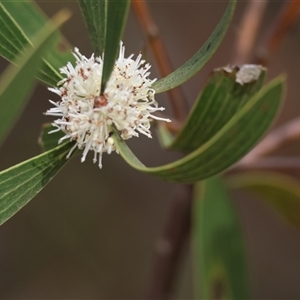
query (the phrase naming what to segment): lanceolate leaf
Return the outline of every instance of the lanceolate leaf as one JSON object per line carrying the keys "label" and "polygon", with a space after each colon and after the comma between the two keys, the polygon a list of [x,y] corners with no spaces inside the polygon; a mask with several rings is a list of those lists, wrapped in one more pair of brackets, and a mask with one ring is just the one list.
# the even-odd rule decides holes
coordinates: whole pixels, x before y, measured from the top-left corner
{"label": "lanceolate leaf", "polygon": [[[20,54],[24,52],[26,46],[32,43],[32,39],[36,34],[46,23],[47,19],[35,4],[33,1],[1,1],[0,6],[0,55],[10,61],[12,61]],[[52,43],[49,47],[49,51],[45,58],[39,74],[38,78],[50,85],[55,86],[62,76],[58,71],[59,68],[63,66],[69,61],[75,61],[70,51],[70,45],[58,32],[53,39]]]}
{"label": "lanceolate leaf", "polygon": [[106,29],[105,52],[103,66],[103,70],[101,88],[101,92],[105,90],[106,83],[109,79],[111,73],[119,50],[120,41],[122,37],[128,14],[130,4],[130,0],[121,0],[117,1],[108,1],[107,6],[107,25]]}
{"label": "lanceolate leaf", "polygon": [[105,45],[106,27],[107,15],[107,8],[108,0],[78,0],[80,6],[85,20],[86,25],[88,29],[91,40],[94,50],[95,56],[99,56],[103,54],[104,49]]}
{"label": "lanceolate leaf", "polygon": [[8,12],[1,1],[0,6],[0,45],[1,55],[12,62],[20,53],[22,51],[20,50],[25,48],[29,44],[30,44],[29,40],[25,34]]}
{"label": "lanceolate leaf", "polygon": [[0,225],[2,224],[10,218],[32,199],[35,195],[43,189],[46,185],[64,165],[67,161],[66,156],[69,151],[72,144],[68,143],[57,147],[38,156],[32,158],[8,169],[0,172]]}
{"label": "lanceolate leaf", "polygon": [[290,223],[296,226],[300,227],[300,182],[297,180],[288,176],[276,173],[266,172],[246,172],[248,173],[235,175],[228,178],[228,184],[231,189],[246,189],[261,197],[265,201],[286,220]]}
{"label": "lanceolate leaf", "polygon": [[[214,136],[252,97],[262,87],[265,76],[265,70],[261,66],[251,65],[246,65],[241,67],[236,67],[232,69],[228,67],[223,69],[216,70],[209,79],[205,87],[199,96],[183,128],[169,148],[184,151],[192,151],[202,145]],[[256,70],[259,77],[242,84],[237,82],[238,74],[248,67],[250,73]]]}
{"label": "lanceolate leaf", "polygon": [[197,73],[205,64],[209,60],[220,44],[226,32],[234,11],[236,0],[231,0],[222,18],[217,26],[209,38],[197,52],[187,61],[180,67],[166,77],[159,80],[153,84],[153,89],[158,93],[166,91],[179,85],[186,81]]}
{"label": "lanceolate leaf", "polygon": [[237,300],[249,298],[248,291],[248,281],[246,267],[245,251],[242,236],[242,230],[234,208],[220,179],[214,178],[201,183],[196,184],[194,192],[193,222],[194,226],[193,231],[193,237],[195,249],[194,254],[196,262],[196,278],[195,282],[197,291],[201,295],[200,299],[228,299]]}
{"label": "lanceolate leaf", "polygon": [[266,86],[240,109],[222,129],[203,145],[182,159],[163,166],[151,168],[145,167],[131,151],[126,144],[120,137],[116,131],[114,138],[117,148],[125,160],[133,167],[139,170],[167,180],[181,182],[194,182],[211,177],[223,171],[235,163],[253,148],[269,127],[276,115],[280,106],[283,92],[283,82],[284,78],[278,77]]}
{"label": "lanceolate leaf", "polygon": [[[34,78],[42,61],[41,57],[48,48],[48,47],[52,42],[51,40],[57,28],[52,23],[48,22],[40,32],[36,36],[33,40],[35,46],[32,48],[29,44],[25,49],[24,53],[27,53],[18,61],[19,67],[12,65],[2,74],[0,81],[0,127],[0,141],[3,140],[4,136],[7,132],[25,104],[25,98],[30,91],[35,80]],[[55,23],[59,26],[69,18],[69,13],[63,12],[55,17]]]}

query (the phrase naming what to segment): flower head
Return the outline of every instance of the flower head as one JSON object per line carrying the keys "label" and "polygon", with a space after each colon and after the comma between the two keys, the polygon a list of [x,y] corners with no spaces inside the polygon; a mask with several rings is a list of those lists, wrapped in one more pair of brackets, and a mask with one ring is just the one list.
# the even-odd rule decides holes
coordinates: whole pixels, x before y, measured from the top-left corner
{"label": "flower head", "polygon": [[102,57],[96,57],[92,56],[88,59],[75,48],[74,55],[76,59],[75,67],[69,62],[66,66],[60,69],[61,73],[67,76],[58,83],[58,88],[49,88],[49,90],[59,95],[62,99],[58,102],[50,101],[55,107],[49,109],[45,114],[60,117],[51,124],[57,128],[49,133],[61,130],[66,134],[59,140],[59,144],[66,139],[76,142],[67,157],[69,157],[75,148],[83,149],[81,161],[85,161],[88,151],[94,151],[94,163],[98,160],[100,169],[102,165],[102,156],[104,152],[110,153],[115,150],[113,135],[113,126],[119,131],[123,139],[128,139],[141,133],[151,138],[150,123],[152,119],[170,122],[170,120],[153,115],[154,112],[165,110],[159,107],[154,98],[155,92],[151,87],[155,80],[148,79],[150,66],[141,59],[141,54],[134,60],[132,55],[127,58],[124,57],[125,49],[121,42],[119,56],[115,63],[111,76],[106,85],[104,92],[100,95],[100,91],[103,63]]}

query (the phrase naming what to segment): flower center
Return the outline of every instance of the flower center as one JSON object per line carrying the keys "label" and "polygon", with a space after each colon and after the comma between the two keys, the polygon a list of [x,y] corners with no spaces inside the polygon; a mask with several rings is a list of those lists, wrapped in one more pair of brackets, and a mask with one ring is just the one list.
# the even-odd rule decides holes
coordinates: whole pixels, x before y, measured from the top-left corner
{"label": "flower center", "polygon": [[96,96],[94,99],[94,104],[93,108],[100,108],[106,106],[108,102],[106,97],[103,95],[99,95],[101,96]]}

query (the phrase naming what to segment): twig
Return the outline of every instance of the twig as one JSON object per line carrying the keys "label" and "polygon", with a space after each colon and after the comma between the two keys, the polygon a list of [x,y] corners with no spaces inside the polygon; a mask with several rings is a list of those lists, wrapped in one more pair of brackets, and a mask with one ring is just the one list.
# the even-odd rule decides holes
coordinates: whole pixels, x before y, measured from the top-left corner
{"label": "twig", "polygon": [[182,187],[182,192],[176,196],[172,203],[168,218],[161,237],[156,243],[154,261],[154,266],[150,281],[150,286],[146,299],[169,299],[171,296],[174,279],[175,278],[178,265],[178,260],[182,253],[183,247],[189,235],[191,224],[191,217],[192,185],[186,185]]}
{"label": "twig", "polygon": [[248,4],[245,9],[245,12],[241,21],[240,30],[236,42],[234,60],[235,64],[239,64],[248,63],[251,58],[252,53],[254,45],[263,16],[268,2],[267,0],[263,1],[252,0],[248,2]]}
{"label": "twig", "polygon": [[241,161],[233,168],[228,171],[228,173],[232,173],[250,171],[267,171],[288,172],[299,173],[300,171],[300,158],[298,157],[277,157],[273,157],[259,158],[253,161],[249,162]]}
{"label": "twig", "polygon": [[[258,167],[257,163],[258,159],[262,163],[261,158],[266,156],[274,152],[287,145],[300,139],[300,117],[293,120],[269,133],[264,140],[247,155],[245,156],[237,166],[242,166],[251,168],[251,164]],[[279,17],[269,31],[269,38],[265,38],[266,41],[264,45],[260,47],[260,56],[257,57],[257,62],[266,65],[270,56],[276,51],[277,51],[284,38],[287,34],[299,16],[300,1],[289,1],[284,7]],[[279,168],[285,168],[283,161],[278,159],[278,163],[283,163]],[[295,166],[289,165],[293,168],[296,168],[297,164]],[[275,166],[271,168],[275,169]],[[247,47],[245,47],[246,51]],[[262,164],[261,168],[263,168]]]}
{"label": "twig", "polygon": [[[154,260],[147,298],[152,299],[168,299],[171,294],[174,280],[179,259],[185,243],[190,231],[192,186],[183,186],[183,192],[176,197],[172,203],[167,221],[163,230],[162,237],[158,240],[156,244]],[[173,69],[165,48],[163,43],[159,35],[159,31],[152,17],[148,7],[144,0],[132,1],[133,7],[141,27],[146,36],[159,70],[161,76],[164,77],[171,73]],[[173,132],[178,132],[182,125],[188,114],[188,105],[179,87],[168,91],[168,95],[175,119],[172,125],[169,129]]]}
{"label": "twig", "polygon": [[291,143],[300,140],[300,118],[296,118],[292,120],[269,133],[263,141],[259,144],[247,155],[242,159],[242,163],[249,163],[255,161],[260,158],[275,152]]}
{"label": "twig", "polygon": [[[157,243],[155,251],[153,268],[151,276],[147,299],[166,299],[170,298],[177,269],[179,259],[181,255],[186,241],[189,235],[191,226],[191,210],[192,186],[183,186],[183,192],[175,198],[171,206],[170,212],[161,237]],[[170,62],[158,32],[158,29],[152,18],[148,8],[144,0],[137,0],[132,2],[140,24],[147,38],[162,76],[168,75],[172,70]],[[239,40],[236,45],[237,63],[243,63],[248,62],[258,30],[258,19],[261,20],[266,3],[261,3],[261,1],[251,1],[249,8],[245,13],[245,18],[242,19],[241,31]],[[255,162],[240,161],[231,172],[255,169],[281,170],[293,168],[298,171],[300,168],[300,158],[296,161],[286,160],[282,158],[267,158],[263,160],[257,157]],[[174,114],[178,121],[184,120],[187,115],[187,107],[181,93],[177,91],[171,90],[169,96]],[[267,153],[264,149],[263,153]]]}
{"label": "twig", "polygon": [[257,62],[264,65],[267,65],[270,57],[273,53],[277,51],[283,40],[290,31],[293,26],[296,22],[299,17],[300,1],[290,0],[283,8],[278,18],[271,27],[268,31],[268,36],[263,39],[263,43],[258,49],[257,58]]}
{"label": "twig", "polygon": [[[158,28],[154,21],[154,20],[146,3],[144,0],[134,0],[132,2],[134,10],[140,25],[149,43],[151,49],[153,53],[159,71],[161,76],[164,77],[171,73],[173,69],[166,50],[162,40],[160,37]],[[175,118],[179,121],[184,121],[188,114],[188,106],[186,101],[182,93],[180,88],[175,88],[167,91],[170,102],[173,112]]]}

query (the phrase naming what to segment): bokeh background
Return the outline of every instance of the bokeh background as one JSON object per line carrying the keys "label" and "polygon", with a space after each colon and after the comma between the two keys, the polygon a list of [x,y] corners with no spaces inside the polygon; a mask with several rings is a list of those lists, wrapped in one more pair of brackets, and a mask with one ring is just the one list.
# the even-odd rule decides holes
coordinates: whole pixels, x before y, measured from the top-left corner
{"label": "bokeh background", "polygon": [[[0,228],[0,299],[143,299],[153,266],[153,250],[167,215],[171,200],[181,189],[180,185],[165,182],[133,170],[116,154],[104,156],[104,166],[102,170],[92,163],[92,156],[82,165],[78,156],[72,159],[47,187],[24,208]],[[253,299],[300,299],[300,230],[287,225],[268,207],[260,200],[242,193],[234,197],[244,231]],[[149,5],[175,68],[181,65],[201,46],[212,31],[226,8],[227,1],[150,1]],[[40,153],[37,141],[42,123],[53,120],[42,115],[50,106],[48,99],[57,100],[42,84],[38,84],[27,107],[1,149],[0,166],[2,170]],[[286,102],[277,125],[299,115],[300,87],[300,23],[298,22],[270,63],[269,79],[283,72],[288,75],[288,86]],[[184,84],[183,90],[191,106],[211,70],[234,61],[233,53],[235,39],[240,30],[239,24],[248,1],[238,1],[234,19],[223,43],[215,55],[199,74]],[[49,17],[63,7],[69,7],[73,13],[72,19],[64,26],[63,31],[70,42],[88,57],[92,52],[89,37],[76,1],[42,1],[36,1]],[[139,158],[147,165],[158,165],[177,159],[181,155],[160,150],[156,137],[152,140],[142,137],[132,139],[129,144]],[[190,252],[190,245],[187,245],[174,292],[174,299],[193,299],[193,262]],[[127,55],[145,49],[148,60],[152,63],[152,57],[139,28],[135,16],[131,10],[124,38]],[[269,1],[259,40],[263,39],[263,31],[267,29],[286,1]],[[299,144],[282,151],[283,155],[298,155],[300,150]],[[158,101],[170,111],[165,95],[157,95]],[[0,64],[2,70],[8,65],[2,58]],[[157,77],[157,72],[153,65],[152,76]]]}

